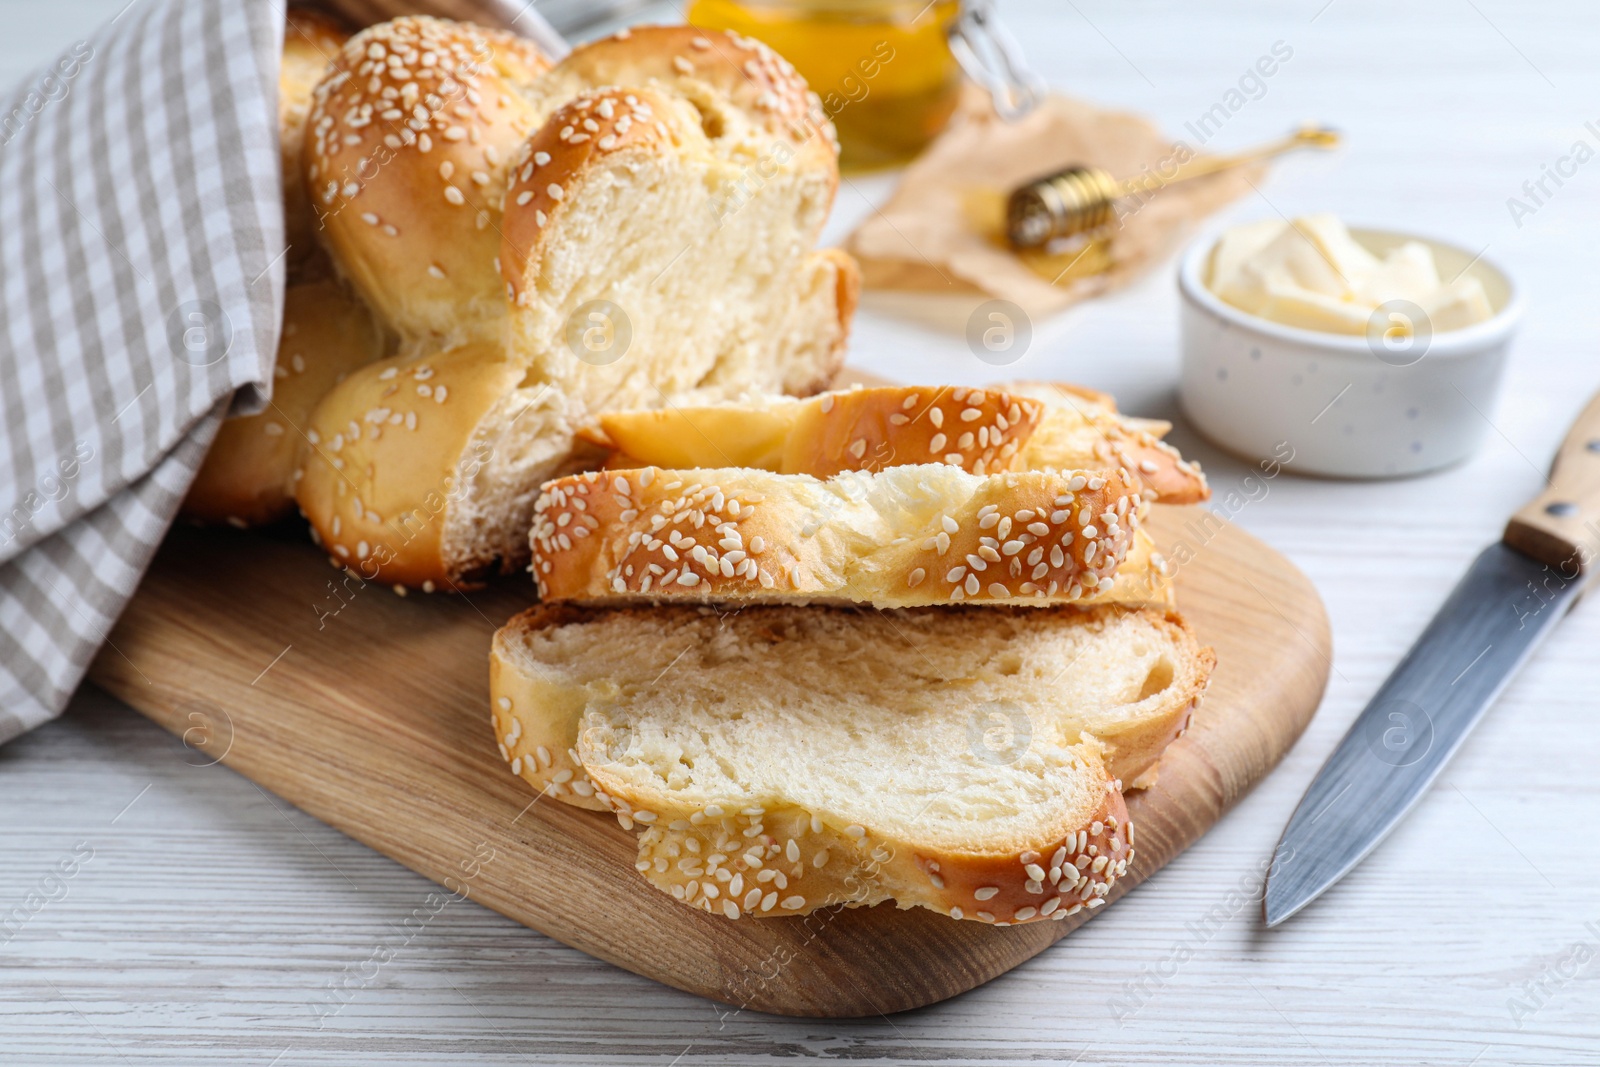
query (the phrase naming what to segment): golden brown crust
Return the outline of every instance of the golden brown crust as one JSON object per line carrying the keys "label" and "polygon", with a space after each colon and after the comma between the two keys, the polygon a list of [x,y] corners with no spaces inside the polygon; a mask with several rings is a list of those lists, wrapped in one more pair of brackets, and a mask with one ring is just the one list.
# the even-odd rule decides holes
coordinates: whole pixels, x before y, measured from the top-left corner
{"label": "golden brown crust", "polygon": [[339,265],[378,312],[402,334],[460,338],[478,336],[506,310],[494,263],[500,244],[499,217],[508,164],[537,117],[522,92],[544,62],[527,43],[468,24],[420,16],[400,18],[368,28],[348,42],[316,89],[306,127],[305,166],[308,188],[323,225],[323,238]]}
{"label": "golden brown crust", "polygon": [[830,496],[816,480],[733,469],[676,471],[648,468],[632,471],[592,472],[547,482],[537,503],[530,541],[542,600],[636,597],[676,600],[846,599],[887,607],[975,602],[1035,605],[1076,600],[1113,580],[1138,528],[1138,489],[1112,472],[1015,472],[989,477],[967,499],[956,500],[929,522],[894,530],[894,543],[863,547],[846,519],[841,525],[834,512],[866,490],[855,483]]}
{"label": "golden brown crust", "polygon": [[1052,389],[1065,397],[1072,397],[1101,408],[1108,413],[1116,413],[1118,409],[1115,398],[1112,394],[1075,383],[1053,382],[1029,383]]}
{"label": "golden brown crust", "polygon": [[895,899],[903,906],[918,904],[957,918],[1007,925],[1071,916],[1084,908],[1098,908],[1134,856],[1131,827],[1119,783],[1107,775],[1103,803],[1082,826],[1054,841],[1002,856],[975,856],[956,854],[912,855],[912,859],[924,880],[921,894],[909,888],[896,890]]}
{"label": "golden brown crust", "polygon": [[693,99],[701,96],[699,86],[707,87],[745,115],[767,135],[785,140],[797,148],[816,144],[826,148],[830,160],[835,154],[836,137],[815,95],[791,64],[762,42],[734,33],[683,25],[636,26],[579,47],[561,62],[553,80],[570,79],[585,87],[664,84]]}
{"label": "golden brown crust", "polygon": [[603,413],[580,436],[620,453],[607,462],[609,468],[656,466],[736,465],[823,478],[848,470],[877,470],[905,464],[945,463],[979,475],[1017,469],[1019,451],[1039,421],[1042,404],[994,390],[954,386],[882,386],[827,392],[802,405],[727,405]]}
{"label": "golden brown crust", "polygon": [[1014,458],[1036,425],[1043,405],[990,390],[955,387],[884,387],[845,391],[821,397],[817,403],[802,406],[783,455],[783,472],[826,477],[841,470],[881,469],[902,464],[945,463],[979,475],[1015,469]]}
{"label": "golden brown crust", "polygon": [[461,24],[471,26],[488,41],[494,56],[496,68],[509,84],[526,96],[532,92],[538,80],[551,69],[551,60],[532,40],[509,31],[465,23]]}
{"label": "golden brown crust", "polygon": [[311,416],[303,475],[296,486],[296,499],[334,565],[355,567],[365,579],[430,588],[470,588],[475,576],[449,564],[443,555],[442,540],[448,515],[465,493],[463,482],[488,456],[474,456],[472,440],[480,424],[522,378],[522,367],[493,345],[469,345],[439,353],[395,357],[369,365],[351,375],[324,396]]}
{"label": "golden brown crust", "polygon": [[569,709],[553,708],[536,683],[517,668],[506,644],[520,633],[588,621],[596,616],[593,610],[570,604],[539,604],[510,619],[493,637],[490,655],[490,686],[493,726],[500,751],[513,772],[537,792],[571,805],[596,810],[607,810],[603,801],[594,797],[594,788],[576,753],[578,716],[567,713]]}
{"label": "golden brown crust", "polygon": [[315,218],[308,195],[301,160],[305,121],[310,108],[313,88],[350,36],[334,19],[314,9],[292,6],[288,9],[280,74],[278,107],[280,158],[285,210],[285,237],[288,247],[287,268],[291,281],[319,276],[329,269],[325,259],[320,256],[315,237]]}
{"label": "golden brown crust", "polygon": [[843,470],[878,469],[905,463],[944,462],[978,474],[1027,469],[1120,469],[1124,478],[1140,482],[1159,503],[1194,503],[1210,496],[1203,473],[1145,427],[1153,424],[1118,415],[1110,396],[1075,385],[1026,382],[992,387],[922,386],[873,387],[824,393],[804,405],[748,404],[604,413],[579,435],[618,452],[606,467],[745,465],[781,472],[826,477]]}
{"label": "golden brown crust", "polygon": [[303,285],[291,285],[286,292],[284,320],[276,362],[273,398],[261,414],[230,419],[224,423],[183,504],[184,513],[192,518],[241,526],[264,524],[287,515],[293,508],[293,477],[299,466],[312,410],[323,395],[350,372],[381,357],[386,341],[365,305],[332,279]]}
{"label": "golden brown crust", "polygon": [[891,899],[901,908],[921,906],[955,918],[1006,926],[1067,917],[1099,906],[1134,857],[1131,825],[1118,784],[1107,778],[1103,803],[1079,826],[1056,839],[1004,854],[939,851],[873,835],[867,827],[834,827],[798,808],[726,810],[718,806],[680,814],[664,826],[662,814],[633,808],[626,800],[598,790],[595,795],[617,815],[623,827],[641,830],[636,868],[649,883],[689,906],[732,919],[797,916],[834,905],[869,906]]}

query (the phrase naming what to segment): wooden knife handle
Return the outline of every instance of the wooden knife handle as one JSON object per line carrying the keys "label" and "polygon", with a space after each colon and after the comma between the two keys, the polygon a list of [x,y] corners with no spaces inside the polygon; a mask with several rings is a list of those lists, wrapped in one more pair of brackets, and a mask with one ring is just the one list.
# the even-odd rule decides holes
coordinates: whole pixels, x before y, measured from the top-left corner
{"label": "wooden knife handle", "polygon": [[1556,456],[1546,490],[1514,514],[1508,522],[1502,540],[1511,547],[1558,570],[1566,577],[1590,576],[1600,564],[1600,474],[1600,394],[1595,395],[1577,418]]}

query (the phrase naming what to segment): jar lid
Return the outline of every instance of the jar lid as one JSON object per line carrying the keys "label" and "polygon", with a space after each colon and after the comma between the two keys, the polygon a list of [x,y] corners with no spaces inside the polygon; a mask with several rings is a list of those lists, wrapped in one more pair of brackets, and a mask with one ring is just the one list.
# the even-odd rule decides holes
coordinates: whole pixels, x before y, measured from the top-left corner
{"label": "jar lid", "polygon": [[948,29],[951,50],[967,75],[991,93],[997,114],[1007,122],[1018,121],[1034,109],[1046,91],[1043,81],[1028,67],[1019,44],[999,20],[995,12],[993,0],[965,0],[958,17]]}

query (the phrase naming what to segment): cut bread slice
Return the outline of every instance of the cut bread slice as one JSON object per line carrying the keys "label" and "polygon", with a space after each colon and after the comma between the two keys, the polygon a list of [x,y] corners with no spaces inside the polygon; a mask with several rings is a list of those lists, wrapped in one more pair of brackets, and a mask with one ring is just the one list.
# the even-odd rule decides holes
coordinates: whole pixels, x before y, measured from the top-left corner
{"label": "cut bread slice", "polygon": [[1185,725],[1206,683],[1212,659],[1177,618],[1110,607],[1029,611],[967,608],[878,612],[844,608],[751,607],[726,616],[707,608],[599,609],[547,604],[516,617],[496,634],[490,659],[494,729],[510,768],[537,791],[570,804],[614,811],[626,826],[642,829],[638,866],[648,881],[689,904],[734,917],[800,914],[835,903],[920,905],[960,918],[1011,924],[1095,904],[1133,854],[1119,779],[1143,774]]}
{"label": "cut bread slice", "polygon": [[361,368],[330,390],[311,417],[305,465],[296,485],[296,499],[312,524],[313,536],[337,566],[357,566],[366,580],[420,587],[426,591],[472,588],[498,562],[527,556],[526,530],[541,481],[554,475],[595,464],[598,452],[575,450],[566,426],[566,399],[558,390],[526,380],[526,367],[495,345],[479,344],[424,355],[396,356]]}
{"label": "cut bread slice", "polygon": [[814,392],[832,380],[842,355],[845,328],[857,284],[853,261],[840,252],[810,252],[831,204],[836,175],[832,169],[780,167],[749,201],[725,216],[711,214],[714,192],[747,178],[751,163],[705,132],[701,114],[691,102],[653,88],[592,90],[563,106],[529,139],[514,164],[499,262],[513,303],[511,341],[544,380],[560,383],[584,411],[656,406],[706,384],[730,383],[735,391]]}
{"label": "cut bread slice", "polygon": [[746,468],[588,472],[548,482],[538,498],[530,539],[541,600],[645,599],[691,601],[853,601],[889,608],[969,602],[1036,605],[1075,601],[1113,584],[1139,525],[1140,491],[1115,472],[1025,471],[981,477],[946,464],[844,472],[825,480]]}
{"label": "cut bread slice", "polygon": [[[577,49],[535,85],[543,106],[555,105],[513,162],[499,263],[513,306],[513,341],[550,379],[571,380],[586,408],[651,407],[694,386],[713,385],[723,397],[748,390],[810,394],[833,380],[859,282],[853,259],[839,250],[813,252],[838,186],[833,126],[800,75],[769,47],[745,37],[684,26],[637,27]],[[631,335],[626,352],[592,360],[565,340],[576,315],[602,301]]]}
{"label": "cut bread slice", "polygon": [[616,450],[606,465],[617,468],[655,466],[676,468],[746,466],[784,473],[826,477],[845,470],[876,470],[897,464],[946,463],[979,474],[1028,469],[1121,469],[1153,491],[1152,499],[1170,503],[1193,503],[1209,496],[1203,474],[1160,439],[1168,424],[1122,417],[1109,396],[1079,387],[1049,383],[1020,383],[981,388],[953,386],[890,386],[831,391],[803,400],[777,396],[753,396],[713,405],[622,410],[602,413],[580,433],[595,444]]}

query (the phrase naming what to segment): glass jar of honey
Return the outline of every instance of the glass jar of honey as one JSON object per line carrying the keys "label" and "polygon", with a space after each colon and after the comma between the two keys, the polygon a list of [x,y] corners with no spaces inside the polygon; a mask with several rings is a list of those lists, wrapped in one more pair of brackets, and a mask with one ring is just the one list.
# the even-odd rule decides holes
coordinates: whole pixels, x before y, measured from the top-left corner
{"label": "glass jar of honey", "polygon": [[[894,165],[912,159],[944,128],[960,101],[964,67],[988,87],[1001,89],[1006,99],[996,98],[1002,112],[1027,109],[1037,89],[1023,68],[1013,42],[999,33],[986,0],[691,0],[687,21],[709,29],[731,30],[763,41],[790,61],[818,95],[840,138],[842,166],[858,170]],[[1000,56],[998,86],[989,62]]]}

